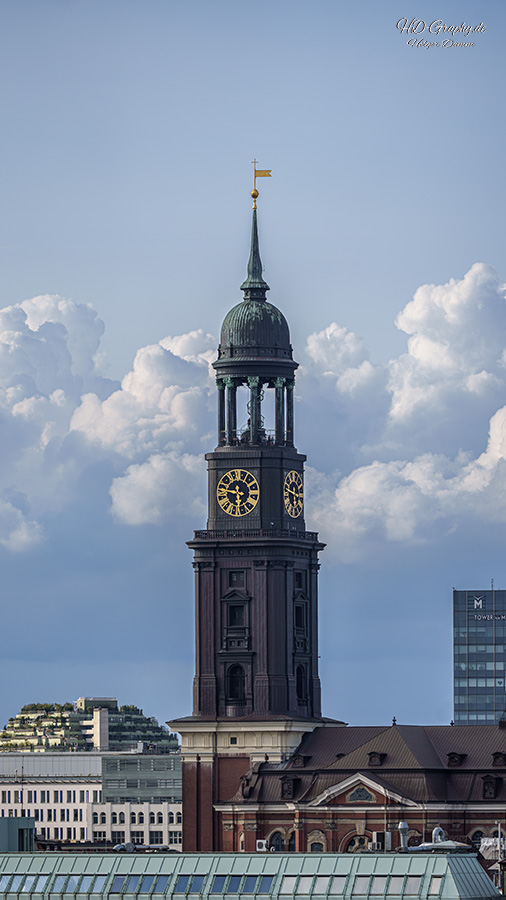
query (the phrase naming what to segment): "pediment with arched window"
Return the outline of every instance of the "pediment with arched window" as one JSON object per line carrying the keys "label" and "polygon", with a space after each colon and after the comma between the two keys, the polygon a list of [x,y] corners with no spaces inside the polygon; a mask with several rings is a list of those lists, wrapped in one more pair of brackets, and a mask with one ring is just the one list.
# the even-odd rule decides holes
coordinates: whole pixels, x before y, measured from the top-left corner
{"label": "pediment with arched window", "polygon": [[371,778],[367,777],[362,773],[357,773],[329,787],[311,801],[308,805],[321,807],[328,806],[357,806],[378,804],[383,806],[386,797],[390,801],[407,806],[417,806],[415,802],[382,785],[377,783]]}

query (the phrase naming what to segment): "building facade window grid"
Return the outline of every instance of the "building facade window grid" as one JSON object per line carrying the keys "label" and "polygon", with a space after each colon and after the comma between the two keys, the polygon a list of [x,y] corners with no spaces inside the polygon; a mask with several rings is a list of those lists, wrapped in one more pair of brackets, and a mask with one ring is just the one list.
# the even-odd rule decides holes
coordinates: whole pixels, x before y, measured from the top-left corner
{"label": "building facade window grid", "polygon": [[456,724],[498,724],[506,709],[505,648],[506,624],[506,590],[454,591],[454,720]]}
{"label": "building facade window grid", "polygon": [[[106,778],[94,777],[95,785],[83,788],[67,780],[53,786],[48,775],[53,768],[48,753],[34,759],[33,754],[20,755],[2,754],[0,773],[0,818],[10,817],[33,816],[36,824],[36,834],[41,840],[76,841],[90,841],[120,843],[131,838],[125,822],[130,822],[131,812],[135,815],[136,842],[150,845],[150,832],[157,832],[153,842],[159,845],[169,845],[169,836],[174,849],[181,849],[182,837],[180,758],[168,759],[166,754],[153,758],[146,754],[133,759],[119,759],[135,765],[141,773],[156,770],[157,783],[162,780],[159,776],[170,770],[174,777],[174,793],[178,799],[164,800],[165,791],[151,788],[147,799],[136,797],[126,801],[107,799]],[[58,763],[73,773],[77,770],[77,754],[58,754]],[[24,776],[24,784],[16,784],[19,769],[25,773],[30,766],[41,772],[37,778]],[[118,760],[105,757],[105,762],[117,764]],[[124,840],[118,838],[119,832],[124,834]],[[39,779],[48,786],[41,788]],[[89,757],[86,753],[83,765]],[[11,777],[7,774],[11,768]]]}

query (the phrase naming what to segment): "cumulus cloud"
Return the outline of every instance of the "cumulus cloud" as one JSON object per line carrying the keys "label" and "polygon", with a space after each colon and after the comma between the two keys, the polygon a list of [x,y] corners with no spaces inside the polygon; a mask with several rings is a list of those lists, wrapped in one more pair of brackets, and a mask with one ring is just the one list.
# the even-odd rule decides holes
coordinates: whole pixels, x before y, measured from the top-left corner
{"label": "cumulus cloud", "polygon": [[[25,503],[21,502],[21,508],[13,502],[9,502],[4,499],[0,499],[0,545],[11,552],[21,552],[30,549],[38,544],[42,538],[42,527],[27,514]],[[20,497],[21,501],[26,498]]]}
{"label": "cumulus cloud", "polygon": [[4,439],[0,451],[0,546],[12,551],[28,550],[43,539],[43,521],[46,514],[56,512],[77,497],[83,473],[98,460],[109,461],[112,473],[111,486],[112,511],[116,519],[132,524],[165,521],[165,509],[180,506],[184,495],[187,512],[203,514],[200,505],[202,490],[194,463],[213,424],[210,363],[215,353],[216,339],[198,329],[182,336],[167,336],[158,344],[141,348],[121,385],[100,375],[100,342],[105,326],[91,306],[55,295],[43,295],[0,310],[0,417]]}
{"label": "cumulus cloud", "polygon": [[483,443],[486,423],[505,395],[506,375],[504,364],[504,336],[506,332],[506,313],[505,290],[494,270],[485,264],[475,264],[461,280],[452,279],[445,285],[424,285],[417,290],[413,298],[399,314],[396,321],[397,327],[408,335],[408,351],[389,364],[388,389],[391,395],[390,418],[391,434],[402,440],[409,430],[412,440],[434,449],[435,440],[440,450],[456,452],[461,445],[477,450],[476,438],[469,430],[470,420],[479,427]]}
{"label": "cumulus cloud", "polygon": [[[179,357],[160,342],[137,351],[132,371],[125,376],[120,388],[103,401],[94,393],[86,394],[72,417],[71,427],[85,436],[88,440],[117,451],[131,459],[142,458],[157,450],[162,450],[177,441],[199,445],[202,434],[209,426],[209,396],[211,385],[207,363],[202,355],[192,360]],[[208,338],[202,334],[201,344],[204,348]]]}
{"label": "cumulus cloud", "polygon": [[[307,473],[308,523],[330,536],[330,547],[341,560],[358,559],[373,543],[408,544],[431,541],[458,528],[461,522],[479,516],[506,521],[506,290],[492,268],[476,263],[462,279],[420,287],[397,317],[397,325],[407,336],[406,352],[385,365],[372,361],[362,338],[336,323],[309,336],[297,379],[297,442],[312,464]],[[0,418],[5,439],[0,450],[0,545],[11,551],[29,550],[44,538],[44,517],[73,501],[80,489],[81,476],[99,460],[108,464],[109,508],[116,522],[132,525],[167,525],[173,517],[188,517],[197,528],[205,520],[205,470],[202,453],[213,446],[216,425],[214,373],[216,338],[198,329],[139,349],[131,369],[118,384],[100,374],[100,340],[105,327],[92,308],[58,296],[46,295],[0,310]]]}
{"label": "cumulus cloud", "polygon": [[[506,374],[505,370],[506,314],[505,289],[492,267],[476,263],[461,280],[452,279],[445,285],[422,285],[396,319],[397,326],[409,336],[407,351],[383,367],[372,366],[360,339],[336,325],[310,337],[307,348],[313,374],[317,373],[325,388],[325,428],[334,454],[320,473],[308,473],[309,510],[323,532],[333,535],[332,545],[341,560],[353,560],[375,541],[413,543],[432,540],[459,527],[459,523],[474,516],[505,521],[505,472]],[[351,387],[354,403],[347,407],[344,396]],[[344,438],[351,455],[339,450]],[[366,398],[359,393],[361,384],[367,384]],[[363,378],[354,377],[362,366]],[[322,452],[315,446],[313,458]]]}
{"label": "cumulus cloud", "polygon": [[[43,533],[40,515],[55,504],[57,495],[54,491],[55,481],[61,489],[66,478],[61,458],[55,466],[54,444],[64,441],[69,432],[71,418],[84,390],[93,390],[98,396],[105,397],[115,387],[115,383],[101,376],[94,364],[104,326],[92,307],[53,295],[43,295],[0,310],[0,416],[3,438],[1,450],[0,495],[4,500],[0,514],[0,544],[6,548],[17,551],[30,548],[40,541]],[[7,497],[24,498],[21,504]]]}
{"label": "cumulus cloud", "polygon": [[131,525],[168,523],[175,516],[183,514],[192,518],[198,524],[205,516],[206,512],[203,500],[205,493],[205,479],[201,456],[173,453],[153,455],[145,463],[129,466],[123,475],[114,479],[110,491],[113,503],[113,515],[121,522]]}

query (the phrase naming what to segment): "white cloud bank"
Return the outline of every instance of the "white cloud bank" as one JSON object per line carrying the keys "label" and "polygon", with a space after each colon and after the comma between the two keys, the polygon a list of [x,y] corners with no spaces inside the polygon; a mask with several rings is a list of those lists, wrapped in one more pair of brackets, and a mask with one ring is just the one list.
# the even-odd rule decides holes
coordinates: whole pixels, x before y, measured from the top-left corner
{"label": "white cloud bank", "polygon": [[[420,287],[397,318],[396,324],[407,336],[407,351],[386,365],[373,364],[361,338],[335,323],[309,336],[297,383],[297,440],[314,467],[308,470],[308,525],[321,528],[338,558],[353,560],[366,553],[370,542],[411,543],[429,541],[455,529],[463,519],[506,522],[506,291],[491,267],[476,263],[462,279]],[[12,551],[28,550],[44,538],[44,517],[71,502],[79,488],[81,474],[96,461],[109,463],[111,513],[121,523],[166,525],[174,514],[188,516],[197,528],[205,518],[205,476],[202,453],[215,444],[215,389],[210,363],[215,355],[216,339],[198,330],[139,349],[131,370],[119,384],[100,376],[100,341],[104,326],[92,308],[60,297],[46,295],[0,310],[0,413],[4,437],[0,455],[0,545]]]}

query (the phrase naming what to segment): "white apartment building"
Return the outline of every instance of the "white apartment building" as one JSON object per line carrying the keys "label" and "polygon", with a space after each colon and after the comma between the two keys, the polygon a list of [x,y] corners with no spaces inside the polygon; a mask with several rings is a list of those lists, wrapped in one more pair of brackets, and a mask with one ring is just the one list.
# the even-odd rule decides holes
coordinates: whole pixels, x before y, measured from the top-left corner
{"label": "white apartment building", "polygon": [[181,762],[179,754],[99,753],[46,753],[42,754],[26,753],[0,753],[0,817],[32,816],[35,820],[36,834],[39,840],[71,842],[120,843],[130,842],[139,845],[164,845],[181,850],[182,839]]}

